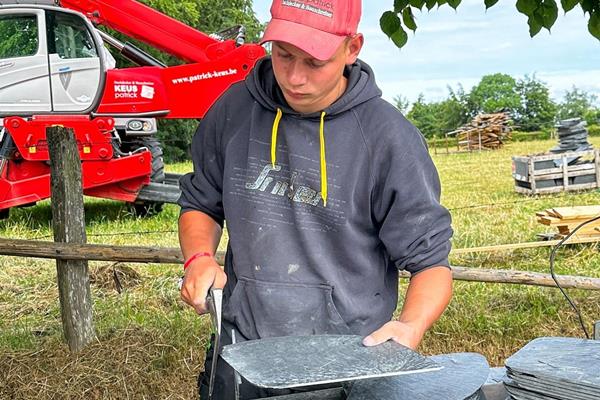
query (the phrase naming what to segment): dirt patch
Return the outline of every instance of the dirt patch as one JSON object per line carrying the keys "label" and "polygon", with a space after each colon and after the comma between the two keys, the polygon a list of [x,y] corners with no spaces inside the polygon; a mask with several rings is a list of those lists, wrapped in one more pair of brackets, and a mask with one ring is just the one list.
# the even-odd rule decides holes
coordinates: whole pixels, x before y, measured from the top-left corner
{"label": "dirt patch", "polygon": [[105,289],[114,289],[119,293],[126,289],[134,288],[142,283],[142,276],[134,269],[126,265],[119,263],[114,263],[116,264],[104,265],[90,268],[89,274],[90,278],[90,283],[98,287]]}

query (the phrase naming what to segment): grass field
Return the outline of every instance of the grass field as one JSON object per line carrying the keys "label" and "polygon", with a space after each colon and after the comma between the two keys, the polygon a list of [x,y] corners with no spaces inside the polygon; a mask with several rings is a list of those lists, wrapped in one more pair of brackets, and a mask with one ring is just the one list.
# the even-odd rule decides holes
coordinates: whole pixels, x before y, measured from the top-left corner
{"label": "grass field", "polygon": [[[197,316],[179,300],[176,283],[181,267],[176,265],[158,265],[90,263],[97,340],[78,355],[71,355],[63,343],[54,261],[0,257],[0,399],[189,399],[194,398],[196,377],[201,368],[209,330],[209,318]],[[511,155],[531,154],[546,151],[554,145],[554,141],[535,141],[510,144],[500,151],[465,154],[434,155],[443,184],[442,203],[451,210],[455,232],[453,246],[457,248],[534,241],[537,234],[549,230],[535,222],[534,213],[549,207],[600,204],[600,192],[593,192],[526,197],[514,193],[511,175]],[[492,365],[502,365],[504,359],[534,337],[553,335],[581,336],[576,317],[557,289],[510,285],[456,282],[454,300],[445,314],[425,338],[421,351],[428,354],[469,351],[483,353]],[[160,215],[145,219],[136,218],[122,203],[86,198],[87,242],[122,245],[177,246],[176,223],[179,208],[169,205]],[[548,272],[549,248],[542,248],[498,253],[473,254],[451,258],[453,265]],[[51,239],[51,211],[48,201],[34,207],[11,210],[10,219],[0,222],[0,237]],[[600,277],[600,261],[597,245],[573,245],[560,251],[556,267],[557,273]],[[570,290],[582,310],[587,326],[600,317],[600,293]],[[190,168],[189,163],[170,166],[172,172],[184,172]],[[120,294],[116,291],[113,276],[116,272],[124,289]],[[596,147],[600,145],[600,138],[591,138]]]}

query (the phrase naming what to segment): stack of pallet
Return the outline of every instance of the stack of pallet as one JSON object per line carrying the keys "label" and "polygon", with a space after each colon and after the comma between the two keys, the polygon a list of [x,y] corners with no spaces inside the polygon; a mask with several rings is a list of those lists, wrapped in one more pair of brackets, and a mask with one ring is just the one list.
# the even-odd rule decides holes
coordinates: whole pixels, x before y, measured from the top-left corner
{"label": "stack of pallet", "polygon": [[[579,225],[596,217],[600,217],[600,206],[578,206],[574,207],[560,207],[548,209],[541,212],[536,213],[537,221],[545,225],[559,228],[557,238],[563,237],[569,234]],[[574,236],[579,238],[590,237],[596,237],[600,240],[600,218],[580,228]]]}
{"label": "stack of pallet", "polygon": [[449,134],[457,134],[459,150],[469,150],[496,149],[501,147],[505,141],[510,140],[512,129],[509,124],[511,121],[508,113],[496,113],[494,114],[482,114],[478,115],[468,124]]}

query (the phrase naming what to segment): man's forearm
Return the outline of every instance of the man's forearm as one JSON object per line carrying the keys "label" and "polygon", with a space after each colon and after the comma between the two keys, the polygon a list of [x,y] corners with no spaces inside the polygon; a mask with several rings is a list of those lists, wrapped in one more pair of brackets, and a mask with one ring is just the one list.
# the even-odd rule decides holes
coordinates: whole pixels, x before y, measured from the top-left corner
{"label": "man's forearm", "polygon": [[180,245],[183,255],[186,260],[193,255],[200,252],[206,252],[215,253],[219,243],[222,232],[220,225],[209,216],[199,211],[190,211],[181,215],[179,219],[179,237]]}
{"label": "man's forearm", "polygon": [[399,318],[400,322],[410,324],[424,333],[437,321],[444,311],[451,300],[452,294],[452,273],[447,267],[439,266],[430,268],[417,274],[411,280],[406,295],[403,308]]}

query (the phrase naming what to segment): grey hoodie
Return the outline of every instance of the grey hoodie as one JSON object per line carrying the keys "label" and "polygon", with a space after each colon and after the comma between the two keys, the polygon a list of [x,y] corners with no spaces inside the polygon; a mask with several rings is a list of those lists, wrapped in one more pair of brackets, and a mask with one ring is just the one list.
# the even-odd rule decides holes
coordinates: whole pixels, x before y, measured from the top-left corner
{"label": "grey hoodie", "polygon": [[334,333],[367,335],[390,320],[397,305],[399,268],[415,274],[431,266],[447,266],[452,232],[449,212],[439,204],[440,182],[422,136],[392,105],[381,99],[371,68],[360,61],[346,68],[348,87],[342,97],[321,113],[301,115],[287,105],[273,75],[270,58],[264,58],[245,81],[234,85],[218,100],[201,122],[192,144],[194,171],[181,180],[182,195],[179,201],[183,211],[200,210],[220,223],[227,222],[229,240],[225,268],[228,278],[225,294],[223,318],[235,325],[246,339],[274,336]]}

